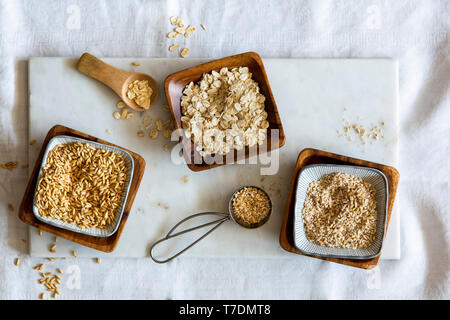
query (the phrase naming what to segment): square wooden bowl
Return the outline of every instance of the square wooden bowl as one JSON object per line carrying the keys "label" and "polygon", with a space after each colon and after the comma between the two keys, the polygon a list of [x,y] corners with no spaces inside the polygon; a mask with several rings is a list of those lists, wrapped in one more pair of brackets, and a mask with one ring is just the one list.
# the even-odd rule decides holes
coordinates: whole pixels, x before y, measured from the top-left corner
{"label": "square wooden bowl", "polygon": [[347,259],[322,257],[303,254],[295,245],[294,236],[294,227],[295,195],[297,182],[301,169],[307,165],[316,164],[328,164],[351,165],[361,166],[378,169],[386,176],[388,184],[388,206],[387,210],[385,235],[386,235],[393,207],[399,179],[399,173],[395,168],[385,165],[345,156],[309,148],[300,152],[295,168],[290,188],[290,192],[286,206],[285,213],[280,234],[280,244],[283,249],[287,251],[306,256],[360,268],[367,269],[372,269],[378,264],[381,254],[371,259]]}
{"label": "square wooden bowl", "polygon": [[[137,154],[131,151],[89,135],[60,125],[56,125],[48,132],[44,141],[30,177],[21,203],[18,212],[19,217],[23,222],[39,229],[56,235],[60,237],[100,251],[107,252],[113,251],[117,244],[124,228],[138,189],[144,173],[145,165],[145,160]],[[124,206],[123,214],[116,232],[107,237],[97,237],[60,228],[41,221],[36,218],[33,212],[33,200],[40,167],[48,143],[51,138],[61,135],[72,136],[119,148],[130,153],[134,160],[134,169],[127,199]]]}
{"label": "square wooden bowl", "polygon": [[[252,75],[252,79],[258,83],[261,92],[266,98],[265,105],[265,109],[268,114],[267,120],[269,123],[266,140],[267,146],[266,150],[261,150],[259,147],[255,153],[254,148],[245,147],[245,153],[232,150],[229,154],[222,156],[219,162],[210,163],[210,160],[215,156],[202,158],[194,146],[187,138],[180,138],[183,144],[184,156],[187,164],[190,169],[194,171],[200,171],[209,169],[226,164],[228,159],[233,159],[230,163],[237,161],[282,147],[285,143],[285,135],[278,111],[267,76],[261,57],[256,52],[247,52],[211,61],[188,69],[186,69],[172,74],[167,77],[164,84],[166,97],[173,117],[175,129],[183,130],[181,122],[181,99],[185,86],[191,82],[198,82],[204,73],[209,73],[214,70],[218,72],[221,68],[226,67],[230,69],[236,67],[248,67]],[[272,134],[271,129],[277,129],[279,133],[278,143],[272,146]]]}

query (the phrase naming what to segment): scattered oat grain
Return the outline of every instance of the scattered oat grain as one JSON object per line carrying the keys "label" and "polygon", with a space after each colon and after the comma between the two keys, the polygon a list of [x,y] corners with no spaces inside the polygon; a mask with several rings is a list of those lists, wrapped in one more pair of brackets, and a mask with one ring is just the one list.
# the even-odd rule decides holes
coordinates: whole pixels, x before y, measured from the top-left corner
{"label": "scattered oat grain", "polygon": [[0,167],[11,171],[13,169],[17,168],[18,164],[18,162],[16,161],[12,162],[8,162],[4,164],[0,164]]}
{"label": "scattered oat grain", "polygon": [[155,129],[154,129],[149,133],[149,137],[152,139],[156,139],[158,135],[159,131]]}

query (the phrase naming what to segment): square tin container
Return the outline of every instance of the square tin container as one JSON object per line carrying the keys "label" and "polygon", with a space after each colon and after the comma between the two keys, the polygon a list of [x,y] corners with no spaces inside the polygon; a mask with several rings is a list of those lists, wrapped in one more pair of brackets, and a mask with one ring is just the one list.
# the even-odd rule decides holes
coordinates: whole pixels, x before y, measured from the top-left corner
{"label": "square tin container", "polygon": [[[295,210],[293,230],[294,234],[294,243],[298,250],[305,254],[315,256],[348,259],[370,259],[378,256],[381,252],[386,226],[386,219],[388,207],[388,184],[386,176],[379,170],[367,167],[345,165],[325,164],[313,164],[304,167],[301,171],[297,180],[295,204]],[[375,239],[369,247],[356,249],[348,248],[338,248],[322,246],[311,242],[307,239],[304,229],[302,214],[304,204],[308,187],[312,181],[320,179],[323,175],[335,172],[346,173],[363,179],[371,184],[376,190],[377,221]]]}
{"label": "square tin container", "polygon": [[[41,221],[57,227],[79,233],[97,237],[108,237],[116,232],[123,214],[125,202],[126,203],[134,170],[134,160],[130,153],[121,149],[112,146],[99,143],[71,136],[60,135],[54,137],[49,141],[45,151],[43,157],[37,180],[33,201],[33,212],[36,218]],[[39,213],[38,209],[35,205],[35,198],[37,191],[43,168],[47,160],[48,154],[53,148],[59,145],[73,143],[77,142],[81,142],[99,149],[104,149],[119,154],[124,158],[127,168],[125,186],[121,196],[121,203],[117,210],[115,217],[111,224],[104,229],[96,228],[81,228],[69,223],[53,218],[42,217]]]}

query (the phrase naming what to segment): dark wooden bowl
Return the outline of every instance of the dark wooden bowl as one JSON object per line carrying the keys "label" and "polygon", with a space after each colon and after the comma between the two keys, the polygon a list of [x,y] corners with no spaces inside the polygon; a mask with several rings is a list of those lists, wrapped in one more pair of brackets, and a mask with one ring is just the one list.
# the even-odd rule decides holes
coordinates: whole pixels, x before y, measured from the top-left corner
{"label": "dark wooden bowl", "polygon": [[291,183],[289,195],[285,210],[285,213],[281,229],[279,242],[282,248],[287,251],[301,255],[333,262],[364,269],[372,269],[378,264],[381,254],[371,259],[347,259],[331,258],[307,255],[302,253],[294,244],[293,224],[294,222],[295,200],[296,188],[298,177],[301,169],[307,165],[321,163],[363,166],[377,169],[383,172],[388,181],[388,210],[386,218],[386,225],[385,236],[386,236],[393,207],[399,179],[399,173],[395,168],[385,165],[354,158],[310,148],[301,151],[298,157]]}
{"label": "dark wooden bowl", "polygon": [[[80,244],[104,252],[112,252],[117,245],[127,220],[138,189],[144,173],[145,165],[145,160],[137,154],[131,151],[113,144],[89,135],[60,125],[56,125],[49,130],[44,141],[30,177],[21,203],[18,212],[19,217],[23,222],[39,229],[56,235],[60,237]],[[128,152],[133,156],[135,166],[126,203],[125,202],[124,211],[117,230],[115,233],[108,237],[97,237],[79,233],[54,226],[46,223],[37,219],[33,212],[33,203],[35,187],[37,182],[39,171],[47,144],[51,138],[61,135],[65,135],[77,137],[116,147]]]}
{"label": "dark wooden bowl", "polygon": [[[267,146],[267,150],[259,148],[255,151],[254,148],[245,147],[245,154],[232,149],[229,154],[222,156],[218,162],[210,163],[214,156],[208,157],[201,157],[190,140],[180,138],[183,144],[184,156],[189,168],[194,171],[200,171],[209,169],[229,163],[231,163],[282,147],[285,143],[285,135],[279,114],[261,57],[256,52],[249,52],[227,57],[201,64],[192,68],[186,69],[172,74],[167,77],[164,85],[167,101],[171,111],[174,122],[175,129],[183,130],[181,122],[181,99],[185,86],[191,82],[195,82],[199,81],[204,73],[209,73],[214,70],[217,71],[224,67],[232,68],[237,67],[248,67],[253,76],[252,77],[258,84],[261,92],[266,98],[265,103],[265,107],[268,117],[269,126],[266,139]],[[278,143],[274,142],[274,146],[272,146],[272,137],[276,138],[270,129],[277,129],[279,133]]]}

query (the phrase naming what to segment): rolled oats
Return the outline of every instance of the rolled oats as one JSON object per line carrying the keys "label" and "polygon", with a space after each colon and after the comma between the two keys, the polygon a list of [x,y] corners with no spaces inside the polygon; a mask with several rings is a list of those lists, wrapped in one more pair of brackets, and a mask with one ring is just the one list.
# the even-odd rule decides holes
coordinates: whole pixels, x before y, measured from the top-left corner
{"label": "rolled oats", "polygon": [[127,93],[127,97],[131,100],[133,100],[136,104],[144,109],[149,109],[151,100],[151,96],[153,91],[149,84],[148,80],[136,80],[129,84]]}
{"label": "rolled oats", "polygon": [[257,82],[252,79],[252,75],[247,67],[239,67],[229,70],[225,67],[219,70],[203,75],[201,80],[195,84],[191,82],[185,87],[181,101],[182,114],[181,121],[187,138],[192,138],[201,156],[218,153],[224,155],[233,149],[240,150],[247,146],[261,145],[266,137],[266,132],[269,125],[267,119],[268,115],[264,107],[265,97],[261,93]]}

